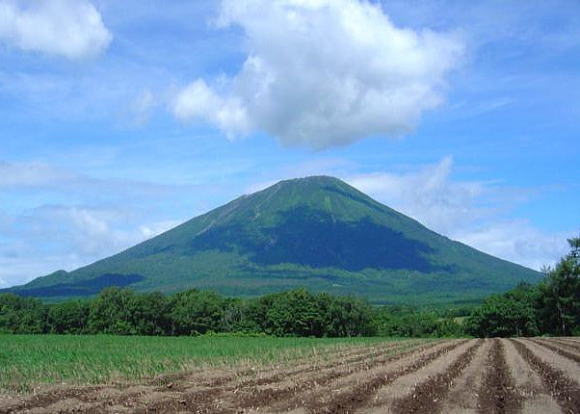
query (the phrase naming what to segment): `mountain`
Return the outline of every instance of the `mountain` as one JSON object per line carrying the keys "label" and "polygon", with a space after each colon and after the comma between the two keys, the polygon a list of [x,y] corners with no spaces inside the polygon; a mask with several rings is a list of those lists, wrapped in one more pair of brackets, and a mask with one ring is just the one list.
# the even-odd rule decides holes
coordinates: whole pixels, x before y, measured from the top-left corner
{"label": "mountain", "polygon": [[60,271],[36,279],[25,285],[3,290],[23,295],[36,296],[51,300],[94,295],[104,287],[113,285],[130,287],[138,291],[158,290],[169,293],[191,288],[212,289],[229,296],[252,296],[299,287],[336,294],[353,294],[363,296],[376,303],[457,303],[474,301],[492,293],[506,291],[521,281],[537,282],[542,276],[532,270],[494,257],[435,233],[414,220],[378,202],[338,179],[324,176],[282,181],[262,191],[240,197],[223,206],[188,221],[160,235],[113,256],[71,272]]}

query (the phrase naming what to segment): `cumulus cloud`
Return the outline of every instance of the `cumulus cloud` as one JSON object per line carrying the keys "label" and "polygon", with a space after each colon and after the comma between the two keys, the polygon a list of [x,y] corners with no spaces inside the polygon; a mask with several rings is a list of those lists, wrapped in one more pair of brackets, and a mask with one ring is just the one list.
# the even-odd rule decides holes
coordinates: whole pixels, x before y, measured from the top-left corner
{"label": "cumulus cloud", "polygon": [[232,138],[253,131],[262,131],[274,136],[287,146],[305,146],[318,149],[347,144],[372,135],[399,136],[413,129],[424,112],[442,103],[446,76],[458,63],[463,51],[463,44],[456,35],[425,30],[416,31],[395,26],[378,5],[358,0],[223,0],[217,26],[222,27],[238,26],[244,31],[247,56],[239,72],[231,77],[222,77],[209,86],[207,80],[197,79],[178,93],[172,107],[174,114],[182,120],[202,120],[213,124]]}
{"label": "cumulus cloud", "polygon": [[88,0],[44,0],[40,1],[26,0],[0,0],[0,41],[9,45],[27,51],[32,51],[61,56],[71,59],[79,59],[96,56],[106,49],[112,40],[112,35],[105,26],[98,10]]}

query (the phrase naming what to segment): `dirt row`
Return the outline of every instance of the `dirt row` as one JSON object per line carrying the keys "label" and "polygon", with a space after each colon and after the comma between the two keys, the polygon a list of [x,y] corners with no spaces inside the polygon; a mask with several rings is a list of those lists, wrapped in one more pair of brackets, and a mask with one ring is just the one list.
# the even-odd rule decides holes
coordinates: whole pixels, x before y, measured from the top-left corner
{"label": "dirt row", "polygon": [[535,339],[493,339],[418,341],[390,343],[370,347],[336,350],[292,364],[279,364],[261,368],[242,366],[226,369],[197,370],[159,378],[142,384],[70,389],[48,396],[33,396],[10,403],[0,404],[0,413],[16,412],[39,413],[53,412],[74,413],[172,413],[176,412],[225,414],[290,413],[296,414],[407,413],[580,413],[580,365],[575,340],[566,338],[539,338]]}

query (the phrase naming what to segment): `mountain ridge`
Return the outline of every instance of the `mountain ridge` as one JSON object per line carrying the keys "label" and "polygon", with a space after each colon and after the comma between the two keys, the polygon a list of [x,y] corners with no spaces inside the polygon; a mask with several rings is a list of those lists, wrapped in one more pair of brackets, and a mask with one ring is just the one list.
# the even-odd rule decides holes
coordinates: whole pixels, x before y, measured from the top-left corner
{"label": "mountain ridge", "polygon": [[338,294],[357,294],[377,303],[424,302],[449,302],[479,299],[489,294],[504,291],[521,281],[534,282],[542,277],[537,272],[492,256],[438,234],[412,219],[382,204],[337,178],[326,176],[314,176],[281,181],[263,190],[239,197],[217,208],[183,223],[168,231],[112,256],[70,272],[59,271],[8,290],[17,293],[56,299],[95,294],[98,289],[112,284],[131,287],[140,291],[158,290],[172,292],[193,287],[212,289],[231,296],[252,296],[297,287]]}

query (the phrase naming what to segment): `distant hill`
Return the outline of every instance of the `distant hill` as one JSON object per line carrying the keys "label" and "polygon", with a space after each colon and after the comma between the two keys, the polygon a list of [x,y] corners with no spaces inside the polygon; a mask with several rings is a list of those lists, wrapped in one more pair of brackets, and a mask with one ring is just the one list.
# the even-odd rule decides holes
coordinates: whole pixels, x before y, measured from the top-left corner
{"label": "distant hill", "polygon": [[53,300],[94,295],[107,285],[127,286],[139,291],[153,291],[174,292],[191,288],[212,289],[229,296],[253,296],[298,287],[335,294],[363,296],[376,303],[457,303],[473,301],[495,292],[507,291],[521,281],[536,282],[542,277],[538,272],[491,256],[431,231],[416,221],[378,202],[338,179],[323,175],[280,182],[262,191],[238,198],[223,206],[188,221],[160,235],[113,256],[71,272],[60,271],[36,279],[25,285],[3,290]]}

